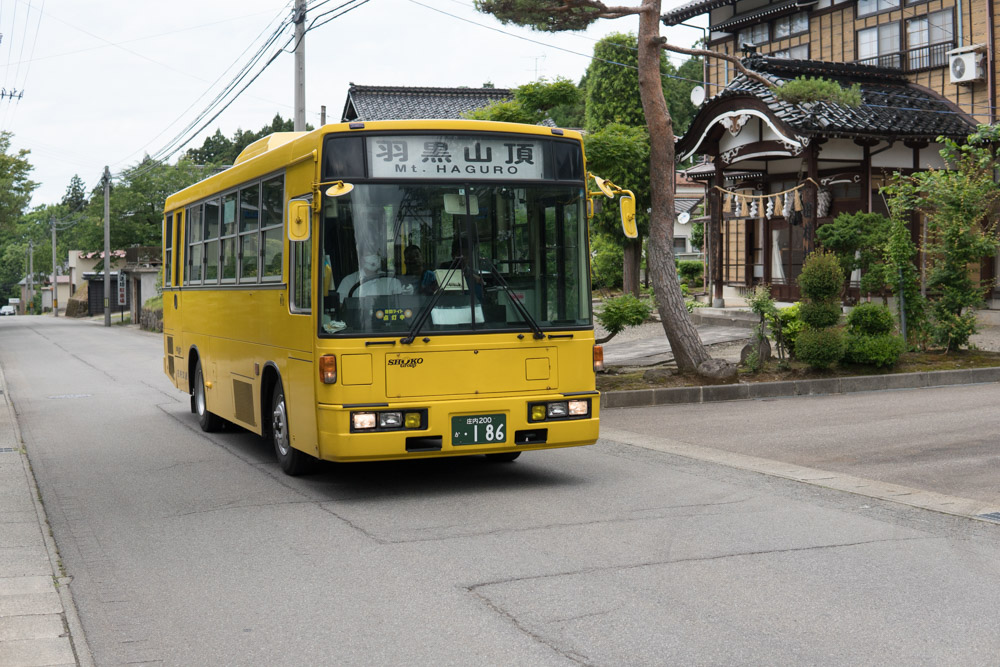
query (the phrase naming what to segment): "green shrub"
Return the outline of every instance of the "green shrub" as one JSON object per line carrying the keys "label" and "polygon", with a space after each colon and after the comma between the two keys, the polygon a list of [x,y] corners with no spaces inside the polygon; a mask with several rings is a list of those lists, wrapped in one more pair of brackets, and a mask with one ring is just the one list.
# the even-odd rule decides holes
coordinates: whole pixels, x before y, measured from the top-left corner
{"label": "green shrub", "polygon": [[620,288],[623,283],[624,250],[621,244],[601,234],[594,234],[591,241],[592,258],[592,282],[594,288]]}
{"label": "green shrub", "polygon": [[863,101],[859,84],[853,83],[846,89],[838,82],[820,77],[813,77],[799,76],[794,79],[786,81],[774,91],[774,95],[780,100],[794,104],[799,104],[813,102],[830,102],[849,107],[859,107]]}
{"label": "green shrub", "polygon": [[807,326],[819,328],[832,326],[838,323],[842,310],[839,304],[835,302],[822,302],[818,303],[810,302],[800,304],[799,317]]}
{"label": "green shrub", "polygon": [[796,358],[814,368],[819,369],[825,369],[837,363],[844,357],[846,345],[845,337],[842,330],[838,328],[811,328],[807,327],[798,334],[795,344]]}
{"label": "green shrub", "polygon": [[627,327],[640,325],[651,315],[652,308],[649,302],[640,299],[630,294],[604,300],[602,311],[596,314],[596,318],[609,335],[616,335]]}
{"label": "green shrub", "polygon": [[968,346],[970,336],[977,332],[977,323],[975,310],[968,310],[960,314],[946,310],[938,305],[948,297],[942,296],[934,305],[934,319],[931,325],[932,335],[934,343],[942,346],[951,351]]}
{"label": "green shrub", "polygon": [[677,269],[682,281],[690,286],[700,286],[702,281],[702,275],[704,271],[704,264],[700,261],[692,260],[677,261]]}
{"label": "green shrub", "polygon": [[807,256],[797,281],[803,297],[815,303],[826,302],[837,300],[844,286],[844,274],[838,257],[833,253],[818,251]]}
{"label": "green shrub", "polygon": [[890,367],[895,365],[905,350],[905,343],[900,336],[887,333],[873,335],[860,333],[848,333],[845,359],[852,363],[870,365],[877,367]]}
{"label": "green shrub", "polygon": [[888,307],[884,305],[871,302],[872,303],[862,303],[855,307],[848,316],[847,320],[849,333],[855,334],[876,336],[891,333],[894,326],[894,318]]}
{"label": "green shrub", "polygon": [[795,356],[794,349],[796,337],[804,329],[805,324],[800,317],[800,303],[796,303],[791,306],[778,310],[773,314],[767,316],[767,322],[776,343],[780,355],[783,349],[790,358]]}

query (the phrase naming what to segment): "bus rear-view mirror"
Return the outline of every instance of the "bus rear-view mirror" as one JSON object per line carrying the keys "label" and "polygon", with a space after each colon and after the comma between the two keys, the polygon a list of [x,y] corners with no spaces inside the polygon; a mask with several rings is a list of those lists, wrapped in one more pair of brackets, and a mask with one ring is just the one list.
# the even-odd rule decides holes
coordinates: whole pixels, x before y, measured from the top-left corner
{"label": "bus rear-view mirror", "polygon": [[310,232],[311,206],[309,201],[303,200],[293,200],[289,202],[288,227],[288,237],[290,241],[297,242],[309,240]]}
{"label": "bus rear-view mirror", "polygon": [[623,231],[626,237],[631,238],[637,238],[638,234],[636,218],[636,210],[634,194],[626,189],[620,197],[620,206]]}

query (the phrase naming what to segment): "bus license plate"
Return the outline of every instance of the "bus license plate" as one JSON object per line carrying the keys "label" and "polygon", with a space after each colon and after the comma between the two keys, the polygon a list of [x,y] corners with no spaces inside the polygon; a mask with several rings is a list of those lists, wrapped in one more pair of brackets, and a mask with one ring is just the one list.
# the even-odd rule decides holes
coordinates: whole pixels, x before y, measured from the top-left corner
{"label": "bus license plate", "polygon": [[452,418],[453,445],[500,444],[506,442],[506,426],[504,414],[493,414],[489,415],[461,416]]}

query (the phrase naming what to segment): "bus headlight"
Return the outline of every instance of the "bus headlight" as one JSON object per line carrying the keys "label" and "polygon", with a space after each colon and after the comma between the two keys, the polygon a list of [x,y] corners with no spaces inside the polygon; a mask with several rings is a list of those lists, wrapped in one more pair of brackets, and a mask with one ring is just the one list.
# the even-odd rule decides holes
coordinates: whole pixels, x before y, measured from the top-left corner
{"label": "bus headlight", "polygon": [[351,432],[368,431],[396,431],[406,429],[427,429],[428,417],[428,410],[421,408],[405,410],[364,411],[350,413]]}
{"label": "bus headlight", "polygon": [[377,424],[377,415],[373,412],[356,412],[351,414],[352,424],[352,428],[355,430],[368,430],[375,429]]}
{"label": "bus headlight", "polygon": [[402,412],[379,412],[379,428],[399,428],[402,424]]}
{"label": "bus headlight", "polygon": [[591,399],[574,399],[573,400],[557,401],[542,403],[535,403],[529,404],[528,418],[530,422],[536,422],[581,419],[588,418],[591,413]]}

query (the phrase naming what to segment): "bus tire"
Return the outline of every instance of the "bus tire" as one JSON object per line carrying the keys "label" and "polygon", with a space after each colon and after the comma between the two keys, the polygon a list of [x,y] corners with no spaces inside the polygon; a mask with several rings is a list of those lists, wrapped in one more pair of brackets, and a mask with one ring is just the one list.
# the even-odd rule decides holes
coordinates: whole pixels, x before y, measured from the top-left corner
{"label": "bus tire", "polygon": [[291,446],[290,441],[286,402],[280,378],[275,383],[272,393],[269,434],[281,469],[289,476],[297,476],[313,472],[316,462],[315,458]]}
{"label": "bus tire", "polygon": [[192,397],[194,410],[197,415],[201,429],[206,432],[214,432],[219,430],[222,426],[223,420],[207,410],[207,401],[202,366],[200,359],[197,359],[195,368]]}
{"label": "bus tire", "polygon": [[520,450],[513,452],[509,452],[489,454],[485,455],[487,460],[493,462],[502,463],[511,462],[517,459],[521,454]]}

